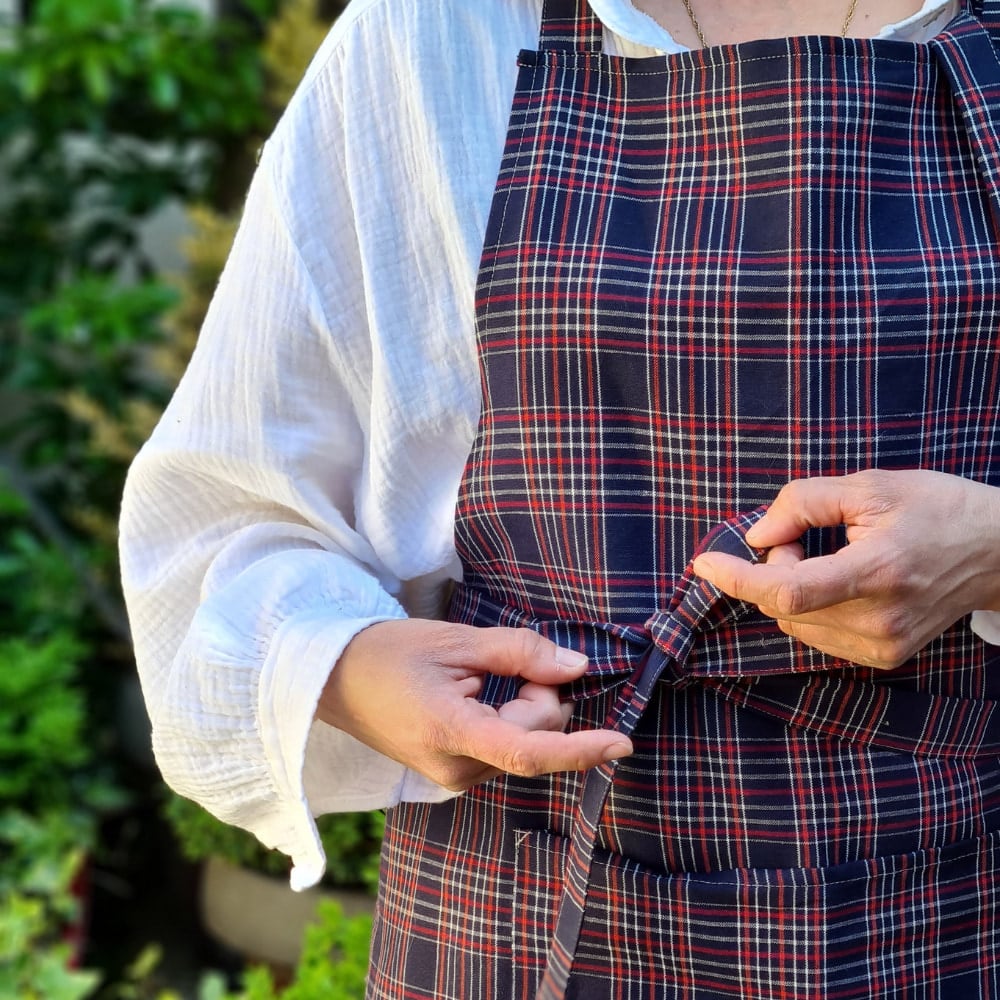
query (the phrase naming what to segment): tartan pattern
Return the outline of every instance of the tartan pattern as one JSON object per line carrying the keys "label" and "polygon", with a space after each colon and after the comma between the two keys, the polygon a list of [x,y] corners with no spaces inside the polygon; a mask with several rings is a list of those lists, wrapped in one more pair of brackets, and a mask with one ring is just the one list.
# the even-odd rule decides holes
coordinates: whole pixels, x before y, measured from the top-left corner
{"label": "tartan pattern", "polygon": [[[1000,63],[981,23],[965,12],[931,45],[799,37],[634,61],[601,55],[596,21],[584,0],[549,0],[539,52],[524,52],[483,258],[477,300],[484,397],[482,421],[460,494],[456,536],[466,575],[451,608],[456,621],[529,626],[590,654],[594,669],[568,692],[578,703],[572,726],[634,726],[635,757],[584,775],[496,779],[445,805],[401,805],[389,814],[368,996],[444,1000],[533,996],[548,964],[540,997],[602,998],[997,997],[996,838],[1000,825],[998,654],[959,623],[898,671],[878,675],[797,645],[756,612],[690,577],[689,561],[700,546],[741,546],[746,526],[787,479],[879,468],[927,467],[1000,484],[991,449],[998,433],[1000,270],[996,256]],[[836,532],[812,532],[805,543],[811,555],[841,542]],[[495,704],[511,696],[511,682],[492,678],[482,697]],[[983,20],[1000,26],[999,4],[989,3]],[[569,927],[552,948],[557,918]]]}
{"label": "tartan pattern", "polygon": [[[1000,980],[996,968],[983,968],[981,949],[992,946],[997,932],[996,914],[991,907],[974,933],[968,933],[970,903],[996,895],[1000,836],[994,833],[977,843],[825,869],[736,870],[705,876],[658,876],[603,854],[592,869],[588,916],[576,955],[576,995],[619,997],[691,996],[849,1000],[859,997],[902,997],[924,1000],[940,997],[995,997],[1000,995]],[[557,900],[560,875],[566,863],[565,842],[548,834],[531,833],[519,840],[518,890],[541,896],[542,906],[515,907],[515,947],[521,971],[514,996],[528,995],[548,949],[549,915]],[[872,911],[871,934],[857,919],[859,900]],[[612,939],[605,930],[608,923],[628,930]],[[934,900],[932,916],[922,911],[929,898]]]}

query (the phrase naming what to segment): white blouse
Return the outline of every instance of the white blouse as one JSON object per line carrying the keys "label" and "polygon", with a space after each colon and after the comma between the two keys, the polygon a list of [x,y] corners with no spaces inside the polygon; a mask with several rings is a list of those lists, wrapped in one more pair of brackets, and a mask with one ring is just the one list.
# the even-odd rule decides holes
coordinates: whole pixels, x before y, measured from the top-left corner
{"label": "white blouse", "polygon": [[[452,794],[313,718],[318,697],[343,648],[362,627],[391,617],[438,614],[446,582],[460,574],[453,544],[453,510],[480,409],[473,296],[484,231],[503,144],[520,48],[536,48],[542,0],[355,0],[335,25],[262,153],[239,232],[187,373],[128,477],[120,526],[123,580],[157,760],[169,785],[293,858],[292,886],[302,889],[320,879],[325,862],[312,817],[331,811],[367,810],[407,800],[443,800]],[[626,0],[591,0],[606,27],[609,50],[628,56],[679,50],[665,31]],[[933,35],[953,12],[958,0],[926,0],[922,11],[881,34],[916,41]]]}

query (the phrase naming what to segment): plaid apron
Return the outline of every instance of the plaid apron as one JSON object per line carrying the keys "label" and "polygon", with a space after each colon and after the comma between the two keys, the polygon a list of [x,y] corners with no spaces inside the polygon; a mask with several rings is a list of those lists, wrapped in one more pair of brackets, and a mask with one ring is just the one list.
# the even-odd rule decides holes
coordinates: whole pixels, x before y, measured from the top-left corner
{"label": "plaid apron", "polygon": [[[689,571],[694,553],[715,547],[756,559],[743,535],[778,489],[791,479],[879,468],[930,468],[1000,485],[995,453],[1000,432],[1000,260],[995,252],[1000,216],[1000,64],[990,35],[1000,29],[1000,0],[963,12],[929,45],[819,37],[768,40],[649,59],[614,58],[601,53],[601,27],[584,0],[546,0],[539,52],[524,51],[482,260],[477,305],[483,413],[459,497],[456,537],[465,572],[450,609],[454,621],[529,627],[591,656],[592,670],[566,691],[576,702],[573,728],[612,723],[633,736],[635,756],[587,773],[493,780],[444,805],[406,804],[389,811],[368,996],[433,1000],[651,998],[775,1000],[1000,996],[1000,710],[1000,653],[959,622],[895,672],[878,672],[839,661],[788,638],[754,608],[721,594]],[[516,682],[491,677],[482,698],[494,705],[513,697]],[[809,556],[844,544],[840,531],[807,534]]]}

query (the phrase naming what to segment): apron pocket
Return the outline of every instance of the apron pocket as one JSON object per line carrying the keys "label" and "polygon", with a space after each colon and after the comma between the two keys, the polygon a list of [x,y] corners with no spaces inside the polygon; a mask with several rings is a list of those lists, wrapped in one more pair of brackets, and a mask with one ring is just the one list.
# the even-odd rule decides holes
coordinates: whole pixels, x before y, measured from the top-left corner
{"label": "apron pocket", "polygon": [[[618,856],[597,852],[592,870],[585,917],[567,997],[589,1000],[635,996],[692,1000],[817,998],[843,1000],[1000,996],[1000,931],[993,903],[999,890],[1000,833],[931,850],[820,869],[751,869],[692,875],[661,875]],[[545,832],[519,832],[513,934],[515,997],[532,998],[543,971],[562,889],[570,840]]]}

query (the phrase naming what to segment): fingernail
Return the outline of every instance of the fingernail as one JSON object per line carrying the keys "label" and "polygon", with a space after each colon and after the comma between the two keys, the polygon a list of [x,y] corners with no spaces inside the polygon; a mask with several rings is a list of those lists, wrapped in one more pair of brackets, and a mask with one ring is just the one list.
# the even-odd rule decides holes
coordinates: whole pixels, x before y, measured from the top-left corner
{"label": "fingernail", "polygon": [[630,756],[633,752],[633,746],[629,741],[615,743],[604,752],[604,761],[609,762],[626,756]]}
{"label": "fingernail", "polygon": [[577,651],[568,649],[561,647],[557,647],[555,659],[558,665],[576,671],[585,668],[588,662],[588,657],[584,654]]}

